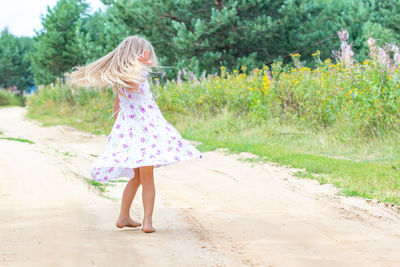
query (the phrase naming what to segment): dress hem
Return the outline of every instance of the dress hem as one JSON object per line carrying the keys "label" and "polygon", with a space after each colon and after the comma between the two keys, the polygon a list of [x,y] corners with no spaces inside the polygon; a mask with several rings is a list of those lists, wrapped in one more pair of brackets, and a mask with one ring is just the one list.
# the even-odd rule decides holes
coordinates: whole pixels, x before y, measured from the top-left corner
{"label": "dress hem", "polygon": [[[189,157],[182,158],[178,160],[175,160],[166,162],[158,163],[148,163],[150,164],[142,163],[138,163],[134,165],[128,165],[130,166],[125,165],[117,164],[109,166],[103,166],[95,168],[92,168],[91,175],[91,179],[97,182],[105,183],[113,180],[123,178],[127,178],[131,179],[134,178],[134,170],[132,170],[139,167],[148,166],[154,166],[154,168],[157,168],[173,164],[175,163],[184,162],[195,159],[202,159],[204,154],[200,153],[199,154]],[[96,179],[94,173],[101,169],[111,169],[109,168],[121,169],[126,171],[124,172],[130,172],[133,174],[131,175],[107,176],[106,175],[107,179]],[[120,173],[123,171],[120,171],[116,173]]]}

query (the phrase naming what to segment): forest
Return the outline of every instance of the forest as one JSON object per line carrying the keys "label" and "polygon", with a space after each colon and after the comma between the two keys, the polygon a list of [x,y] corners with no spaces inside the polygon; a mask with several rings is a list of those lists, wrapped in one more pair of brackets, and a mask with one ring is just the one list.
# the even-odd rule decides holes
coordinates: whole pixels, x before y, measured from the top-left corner
{"label": "forest", "polygon": [[169,80],[175,79],[179,70],[185,69],[199,76],[204,72],[211,73],[220,72],[220,66],[225,66],[229,72],[244,65],[249,69],[271,64],[277,61],[290,62],[290,54],[299,53],[303,55],[302,61],[308,66],[312,66],[312,53],[318,50],[322,59],[333,58],[332,52],[341,44],[336,33],[345,28],[350,34],[349,39],[356,54],[356,59],[361,61],[368,57],[367,39],[372,36],[381,46],[385,43],[399,44],[400,24],[400,3],[395,0],[268,0],[220,1],[180,0],[143,0],[139,1],[121,0],[103,0],[106,9],[94,11],[84,0],[60,0],[54,8],[49,8],[42,16],[42,27],[33,38],[13,36],[6,28],[2,30],[0,40],[0,86],[5,88],[15,86],[22,90],[33,84],[44,85],[54,82],[57,78],[61,78],[75,66],[88,63],[106,54],[116,47],[126,36],[138,34],[149,39],[154,46],[163,68],[159,71],[160,79]]}

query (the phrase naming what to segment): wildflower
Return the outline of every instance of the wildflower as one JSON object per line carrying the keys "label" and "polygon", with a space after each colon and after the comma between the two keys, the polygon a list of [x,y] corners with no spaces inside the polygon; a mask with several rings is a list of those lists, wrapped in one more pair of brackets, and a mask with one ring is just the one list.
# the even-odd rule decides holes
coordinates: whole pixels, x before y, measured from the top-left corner
{"label": "wildflower", "polygon": [[314,56],[319,56],[320,55],[320,51],[318,49],[316,52],[311,55]]}

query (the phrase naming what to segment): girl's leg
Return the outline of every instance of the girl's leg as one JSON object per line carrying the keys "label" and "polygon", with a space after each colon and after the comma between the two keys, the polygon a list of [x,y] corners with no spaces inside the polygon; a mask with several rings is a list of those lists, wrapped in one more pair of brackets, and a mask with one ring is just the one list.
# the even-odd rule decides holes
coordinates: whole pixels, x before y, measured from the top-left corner
{"label": "girl's leg", "polygon": [[143,226],[142,229],[145,233],[150,233],[155,231],[155,228],[152,227],[152,216],[154,207],[155,195],[154,175],[153,174],[154,166],[142,166],[144,167],[139,167],[140,177],[141,182],[142,186],[142,197],[144,212]]}
{"label": "girl's leg", "polygon": [[137,227],[141,225],[141,223],[135,221],[130,218],[130,210],[132,202],[139,187],[141,183],[140,182],[140,177],[139,169],[135,167],[134,171],[135,173],[134,178],[130,179],[125,188],[123,194],[122,198],[120,214],[118,219],[116,223],[117,228],[121,228],[125,226],[128,227]]}

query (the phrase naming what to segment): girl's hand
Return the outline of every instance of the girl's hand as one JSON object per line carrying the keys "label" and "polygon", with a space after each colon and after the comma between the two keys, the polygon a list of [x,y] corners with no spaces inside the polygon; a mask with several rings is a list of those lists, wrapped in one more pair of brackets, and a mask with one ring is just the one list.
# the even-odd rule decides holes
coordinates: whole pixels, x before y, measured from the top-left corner
{"label": "girl's hand", "polygon": [[149,66],[153,64],[152,63],[149,59],[150,59],[150,52],[151,54],[150,50],[145,50],[142,55],[138,58],[139,61],[144,64]]}

